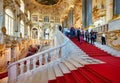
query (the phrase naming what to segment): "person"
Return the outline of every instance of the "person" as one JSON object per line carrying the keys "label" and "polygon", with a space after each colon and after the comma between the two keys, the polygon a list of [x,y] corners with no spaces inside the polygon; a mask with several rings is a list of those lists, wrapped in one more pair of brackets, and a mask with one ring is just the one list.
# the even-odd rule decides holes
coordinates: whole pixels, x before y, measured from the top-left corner
{"label": "person", "polygon": [[34,55],[33,54],[29,48],[27,55],[27,57],[32,56],[30,55]]}
{"label": "person", "polygon": [[83,35],[81,33],[79,37],[80,37],[80,45],[82,43],[83,39]]}
{"label": "person", "polygon": [[75,31],[74,27],[71,27],[70,30],[70,38],[73,38],[75,35]]}
{"label": "person", "polygon": [[77,29],[77,38],[80,43],[80,36],[81,34],[80,29]]}
{"label": "person", "polygon": [[59,25],[59,29],[62,33],[62,27],[63,26]]}
{"label": "person", "polygon": [[106,45],[105,33],[103,33],[101,37],[102,43],[102,45]]}
{"label": "person", "polygon": [[90,33],[91,37],[91,44],[94,44],[95,35],[92,29]]}
{"label": "person", "polygon": [[94,32],[95,37],[94,40],[96,43],[97,36],[97,32]]}
{"label": "person", "polygon": [[89,34],[88,30],[86,30],[85,35],[85,39],[88,44],[89,42]]}
{"label": "person", "polygon": [[84,31],[85,30],[81,29],[81,34],[83,37],[84,40]]}

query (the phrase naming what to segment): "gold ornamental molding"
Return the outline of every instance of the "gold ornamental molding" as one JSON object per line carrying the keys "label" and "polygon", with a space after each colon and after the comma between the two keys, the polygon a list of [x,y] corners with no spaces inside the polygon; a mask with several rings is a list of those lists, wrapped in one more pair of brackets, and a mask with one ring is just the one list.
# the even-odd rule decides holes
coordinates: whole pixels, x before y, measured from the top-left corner
{"label": "gold ornamental molding", "polygon": [[14,0],[19,7],[20,7],[20,0]]}
{"label": "gold ornamental molding", "polygon": [[120,14],[116,15],[114,15],[112,19],[111,18],[110,22],[115,20],[120,19]]}
{"label": "gold ornamental molding", "polygon": [[60,4],[63,0],[35,0],[38,4],[47,6],[56,5]]}
{"label": "gold ornamental molding", "polygon": [[120,30],[114,30],[116,31],[111,31],[106,33],[107,35],[107,39],[108,45],[118,50],[120,50]]}

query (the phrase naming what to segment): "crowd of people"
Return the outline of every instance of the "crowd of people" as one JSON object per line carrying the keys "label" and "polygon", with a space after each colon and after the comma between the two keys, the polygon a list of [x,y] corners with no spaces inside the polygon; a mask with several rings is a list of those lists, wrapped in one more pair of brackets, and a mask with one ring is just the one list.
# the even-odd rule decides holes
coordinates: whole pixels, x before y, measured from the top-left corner
{"label": "crowd of people", "polygon": [[[84,30],[81,28],[76,28],[73,27],[69,28],[65,28],[63,29],[63,33],[70,38],[76,37],[79,42],[82,43],[84,39],[87,43],[95,44],[93,43],[96,42],[97,36],[97,32],[92,30],[91,31],[85,30]],[[102,45],[106,45],[106,37],[104,32],[101,36],[101,43]]]}
{"label": "crowd of people", "polygon": [[85,38],[85,41],[88,43],[94,44],[94,43],[96,40],[97,36],[97,32],[96,32],[92,30],[89,32],[87,29],[86,31],[80,28],[75,29],[74,27],[71,27],[69,31],[65,33],[65,35],[71,38],[76,37],[79,42],[82,43]]}
{"label": "crowd of people", "polygon": [[85,41],[89,43],[89,40],[91,44],[94,44],[95,40],[96,42],[97,36],[97,32],[96,32],[92,30],[89,32],[87,29],[85,32]]}

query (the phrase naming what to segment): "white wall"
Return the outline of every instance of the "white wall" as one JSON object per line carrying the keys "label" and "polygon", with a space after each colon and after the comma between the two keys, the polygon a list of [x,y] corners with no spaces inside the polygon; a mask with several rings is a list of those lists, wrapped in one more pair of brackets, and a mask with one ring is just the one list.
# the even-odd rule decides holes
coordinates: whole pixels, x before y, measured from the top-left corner
{"label": "white wall", "polygon": [[120,30],[120,19],[116,20],[115,20],[109,23],[108,28],[109,26],[108,31],[116,30]]}

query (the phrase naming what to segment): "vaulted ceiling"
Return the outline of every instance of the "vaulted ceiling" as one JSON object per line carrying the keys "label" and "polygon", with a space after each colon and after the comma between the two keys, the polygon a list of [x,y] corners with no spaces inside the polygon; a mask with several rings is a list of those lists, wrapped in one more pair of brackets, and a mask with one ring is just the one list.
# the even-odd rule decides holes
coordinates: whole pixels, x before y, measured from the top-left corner
{"label": "vaulted ceiling", "polygon": [[73,9],[74,7],[76,2],[79,2],[77,1],[81,2],[81,0],[24,0],[25,2],[26,8],[28,11],[29,9],[31,13],[38,12],[43,15],[47,15],[45,14],[49,15],[56,16],[60,17],[60,19],[64,19],[68,14],[72,7]]}

